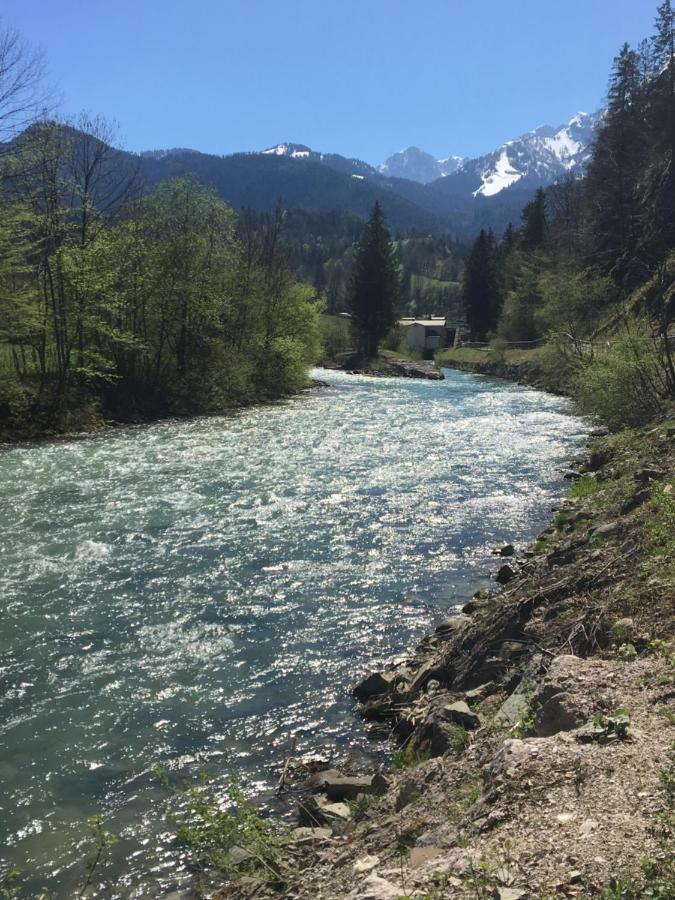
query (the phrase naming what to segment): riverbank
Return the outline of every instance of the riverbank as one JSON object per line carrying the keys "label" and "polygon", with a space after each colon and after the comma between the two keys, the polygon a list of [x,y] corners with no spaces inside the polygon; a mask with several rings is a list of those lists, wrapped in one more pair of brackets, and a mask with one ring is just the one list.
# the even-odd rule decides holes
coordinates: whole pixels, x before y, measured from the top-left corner
{"label": "riverbank", "polygon": [[352,374],[364,375],[376,377],[401,377],[434,380],[443,380],[444,376],[439,366],[435,361],[415,359],[397,354],[392,351],[382,350],[376,359],[365,360],[358,356],[351,353],[339,355],[322,363],[326,368],[343,371]]}
{"label": "riverbank", "polygon": [[[675,887],[673,849],[675,670],[672,639],[675,632],[675,421],[596,440],[555,520],[530,547],[502,547],[493,568],[504,589],[494,594],[480,591],[459,616],[447,620],[402,663],[366,677],[354,688],[363,714],[377,731],[390,726],[402,746],[383,778],[367,779],[358,789],[334,775],[314,781],[310,820],[304,813],[304,829],[291,833],[282,855],[287,886],[275,893],[287,897],[374,900],[389,898],[499,897],[505,900],[559,896],[672,897]],[[274,896],[274,888],[253,878],[221,893],[222,897]]]}
{"label": "riverbank", "polygon": [[84,407],[76,413],[69,413],[66,418],[56,421],[32,418],[28,421],[14,424],[0,420],[0,449],[19,445],[48,443],[89,437],[126,428],[140,427],[162,422],[195,420],[200,418],[233,415],[250,408],[274,404],[306,392],[327,387],[326,381],[310,377],[298,390],[274,397],[266,396],[234,401],[207,412],[187,411],[182,413],[159,411],[154,414],[137,414],[125,416],[104,415],[98,407]]}
{"label": "riverbank", "polygon": [[524,385],[564,395],[568,394],[567,385],[560,372],[552,372],[544,363],[543,348],[496,351],[491,349],[478,349],[459,347],[442,351],[436,355],[436,362],[441,366],[471,373],[499,377]]}

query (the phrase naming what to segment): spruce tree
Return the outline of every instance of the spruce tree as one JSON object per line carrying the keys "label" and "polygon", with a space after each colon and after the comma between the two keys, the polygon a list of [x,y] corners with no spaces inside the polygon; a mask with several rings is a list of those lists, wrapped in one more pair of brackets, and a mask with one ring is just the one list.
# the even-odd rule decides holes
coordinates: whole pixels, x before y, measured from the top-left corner
{"label": "spruce tree", "polygon": [[472,336],[478,340],[485,340],[489,332],[495,330],[501,306],[501,288],[499,274],[497,244],[491,231],[482,230],[473,245],[467,260],[463,280],[463,304]]}
{"label": "spruce tree", "polygon": [[371,216],[364,229],[357,251],[348,294],[348,308],[352,315],[352,322],[359,344],[359,350],[367,358],[377,357],[379,343],[397,322],[400,285],[399,267],[396,258],[395,249],[391,241],[380,205],[376,202]]}
{"label": "spruce tree", "polygon": [[530,251],[543,248],[546,241],[548,226],[546,203],[546,195],[543,188],[539,188],[536,192],[534,199],[524,207],[522,214],[521,242],[523,249]]}

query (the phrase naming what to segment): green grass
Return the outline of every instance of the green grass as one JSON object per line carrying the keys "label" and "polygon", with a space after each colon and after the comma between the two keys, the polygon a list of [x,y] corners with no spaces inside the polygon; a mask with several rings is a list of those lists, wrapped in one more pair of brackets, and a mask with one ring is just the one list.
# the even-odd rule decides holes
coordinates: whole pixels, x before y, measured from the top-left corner
{"label": "green grass", "polygon": [[591,496],[597,493],[602,489],[602,485],[594,478],[588,477],[584,477],[574,484],[570,490],[568,496],[571,498],[583,498]]}
{"label": "green grass", "polygon": [[[436,360],[439,365],[452,365],[452,363],[465,363],[469,364],[484,363],[494,358],[495,351],[488,349],[477,349],[465,347],[445,349],[436,355]],[[505,364],[517,365],[537,361],[541,353],[541,348],[529,349],[506,349],[503,354],[503,360]]]}

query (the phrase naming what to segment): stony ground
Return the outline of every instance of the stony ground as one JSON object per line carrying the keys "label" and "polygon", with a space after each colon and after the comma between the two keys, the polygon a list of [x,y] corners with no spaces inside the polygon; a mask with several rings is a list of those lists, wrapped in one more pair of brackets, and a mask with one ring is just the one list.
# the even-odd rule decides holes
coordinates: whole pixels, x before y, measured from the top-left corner
{"label": "stony ground", "polygon": [[223,890],[220,897],[285,897],[300,900],[385,900],[403,898],[497,897],[506,900],[581,896],[674,898],[675,889],[675,423],[671,421],[646,431],[605,438],[597,443],[553,524],[530,548],[503,548],[494,570],[504,588],[490,597],[479,593],[461,615],[443,624],[400,666],[365,678],[355,689],[373,729],[393,728],[402,746],[392,766],[382,773],[352,778],[348,770],[315,775],[305,786],[299,828],[291,831],[276,862],[285,879],[274,885],[259,873],[249,874]]}

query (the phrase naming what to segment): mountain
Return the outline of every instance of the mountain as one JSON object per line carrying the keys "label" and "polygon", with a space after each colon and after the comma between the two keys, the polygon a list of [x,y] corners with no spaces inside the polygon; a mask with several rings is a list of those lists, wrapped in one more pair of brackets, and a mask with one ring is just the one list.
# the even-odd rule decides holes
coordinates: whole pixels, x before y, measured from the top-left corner
{"label": "mountain", "polygon": [[308,161],[323,163],[336,171],[357,176],[371,176],[376,174],[376,169],[359,159],[345,157],[338,154],[322,153],[315,151],[304,145],[291,143],[282,143],[262,151],[262,155],[279,156],[294,159],[300,159]]}
{"label": "mountain", "polygon": [[426,232],[450,231],[452,223],[448,212],[455,205],[422,185],[407,181],[399,190],[394,179],[391,184],[372,170],[373,175],[350,171],[360,163],[335,155],[315,153],[301,145],[278,145],[285,150],[220,156],[189,150],[177,150],[140,154],[135,157],[142,182],[148,190],[168,178],[193,174],[202,183],[212,188],[234,208],[248,208],[260,212],[272,210],[279,202],[287,208],[326,213],[351,213],[365,218],[371,213],[374,201],[379,200],[392,228],[397,231],[414,229]]}
{"label": "mountain", "polygon": [[517,138],[506,142],[492,152],[477,158],[465,158],[453,156],[440,160],[414,146],[393,155],[376,168],[380,174],[414,181],[426,185],[439,186],[441,193],[458,197],[492,197],[517,184],[522,189],[533,190],[540,186],[547,186],[569,173],[582,171],[589,158],[596,129],[602,119],[603,112],[590,113],[577,113],[568,123],[557,127],[542,126]]}
{"label": "mountain", "polygon": [[378,172],[386,176],[408,179],[425,184],[429,183],[439,178],[453,174],[462,166],[464,159],[458,156],[451,156],[445,159],[437,160],[432,155],[425,152],[416,147],[412,146],[393,155],[377,167]]}
{"label": "mountain", "polygon": [[476,159],[465,160],[454,174],[442,180],[438,178],[434,183],[443,193],[461,196],[492,197],[517,184],[519,188],[532,191],[541,186],[548,186],[568,174],[582,172],[591,155],[591,147],[597,127],[602,119],[602,111],[592,114],[578,113],[567,123],[558,127],[543,126],[516,139],[508,141],[490,153]]}

